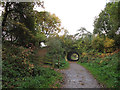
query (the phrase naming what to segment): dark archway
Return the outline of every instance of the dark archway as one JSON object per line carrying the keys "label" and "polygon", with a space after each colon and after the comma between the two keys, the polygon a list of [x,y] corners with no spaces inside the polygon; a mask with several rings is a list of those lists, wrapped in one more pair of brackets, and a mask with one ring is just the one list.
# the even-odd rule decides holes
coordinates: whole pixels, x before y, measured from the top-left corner
{"label": "dark archway", "polygon": [[[67,60],[72,61],[78,61],[79,59],[79,54],[78,53],[74,51],[71,51],[67,53]],[[77,58],[78,59],[74,59],[70,57],[74,54],[76,54]]]}

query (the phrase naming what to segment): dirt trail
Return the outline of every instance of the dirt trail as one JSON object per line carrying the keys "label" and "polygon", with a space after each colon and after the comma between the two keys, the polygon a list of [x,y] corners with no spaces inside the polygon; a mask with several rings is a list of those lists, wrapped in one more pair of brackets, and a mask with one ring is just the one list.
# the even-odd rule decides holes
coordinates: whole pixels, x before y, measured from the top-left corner
{"label": "dirt trail", "polygon": [[73,62],[71,63],[70,64],[70,68],[66,70],[61,70],[61,74],[62,72],[65,76],[65,81],[61,84],[63,84],[62,88],[100,88],[100,87],[95,78],[93,78],[93,77],[85,68],[74,62]]}

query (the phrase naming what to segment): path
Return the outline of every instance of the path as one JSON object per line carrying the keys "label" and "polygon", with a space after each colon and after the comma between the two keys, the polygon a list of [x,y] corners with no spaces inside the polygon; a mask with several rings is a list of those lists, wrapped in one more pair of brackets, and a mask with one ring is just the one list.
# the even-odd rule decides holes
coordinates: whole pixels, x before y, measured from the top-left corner
{"label": "path", "polygon": [[65,76],[65,81],[61,84],[63,84],[62,88],[100,88],[100,87],[95,78],[93,78],[93,77],[85,68],[74,62],[73,62],[71,63],[70,64],[70,68],[66,70],[61,70],[61,74],[62,72]]}

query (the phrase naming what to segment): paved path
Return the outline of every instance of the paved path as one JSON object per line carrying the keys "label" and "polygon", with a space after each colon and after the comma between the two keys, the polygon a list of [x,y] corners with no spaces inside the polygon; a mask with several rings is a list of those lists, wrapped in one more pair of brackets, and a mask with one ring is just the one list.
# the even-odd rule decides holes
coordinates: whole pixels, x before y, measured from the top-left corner
{"label": "paved path", "polygon": [[93,77],[85,68],[74,62],[73,62],[71,63],[70,64],[70,68],[66,70],[61,70],[61,73],[63,73],[65,77],[65,81],[61,84],[63,84],[62,88],[100,88],[100,87],[95,78],[93,78]]}

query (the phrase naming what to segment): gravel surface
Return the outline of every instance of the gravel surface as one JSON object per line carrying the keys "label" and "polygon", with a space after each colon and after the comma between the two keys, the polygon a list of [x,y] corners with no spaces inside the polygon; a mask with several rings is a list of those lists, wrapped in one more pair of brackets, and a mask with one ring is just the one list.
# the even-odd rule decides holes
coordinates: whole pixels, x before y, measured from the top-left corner
{"label": "gravel surface", "polygon": [[95,78],[93,78],[93,77],[85,68],[74,62],[73,62],[71,63],[70,64],[70,68],[66,70],[61,70],[61,73],[64,74],[65,77],[63,78],[65,79],[63,83],[61,84],[63,84],[62,88],[100,88],[100,87]]}

